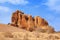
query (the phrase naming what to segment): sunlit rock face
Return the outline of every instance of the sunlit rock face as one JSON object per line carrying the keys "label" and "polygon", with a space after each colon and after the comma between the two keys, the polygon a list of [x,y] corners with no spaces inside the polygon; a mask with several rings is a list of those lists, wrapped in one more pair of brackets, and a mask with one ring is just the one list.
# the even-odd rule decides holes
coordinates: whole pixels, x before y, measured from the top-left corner
{"label": "sunlit rock face", "polygon": [[35,19],[35,26],[39,27],[42,26],[47,26],[48,24],[48,22],[42,18],[38,16],[36,16]]}
{"label": "sunlit rock face", "polygon": [[17,26],[15,27],[21,28],[26,30],[33,31],[39,28],[42,29],[40,28],[45,29],[47,29],[53,32],[54,32],[54,29],[53,28],[49,28],[51,27],[49,26],[47,21],[44,19],[38,16],[32,17],[32,15],[29,15],[25,14],[22,12],[18,10],[16,12],[12,13],[11,24],[13,26]]}

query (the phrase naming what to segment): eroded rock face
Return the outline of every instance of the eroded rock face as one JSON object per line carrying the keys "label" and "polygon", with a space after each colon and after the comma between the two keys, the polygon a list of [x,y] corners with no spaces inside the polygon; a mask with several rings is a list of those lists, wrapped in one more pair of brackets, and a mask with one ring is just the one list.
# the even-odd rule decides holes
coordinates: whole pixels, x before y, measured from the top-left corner
{"label": "eroded rock face", "polygon": [[38,16],[36,16],[35,19],[35,26],[39,27],[42,26],[47,26],[48,24],[48,22],[42,18]]}
{"label": "eroded rock face", "polygon": [[[44,27],[44,26],[49,26],[48,23],[47,21],[42,18],[38,16],[34,17],[34,18],[30,15],[25,14],[22,12],[18,10],[12,14],[11,23],[12,26],[14,26],[24,29],[31,31],[36,30],[38,28],[44,28]],[[47,27],[49,28],[46,27],[45,28],[48,28],[46,29],[52,30],[50,29],[49,29],[51,27]],[[54,30],[53,29],[53,31],[54,31]]]}

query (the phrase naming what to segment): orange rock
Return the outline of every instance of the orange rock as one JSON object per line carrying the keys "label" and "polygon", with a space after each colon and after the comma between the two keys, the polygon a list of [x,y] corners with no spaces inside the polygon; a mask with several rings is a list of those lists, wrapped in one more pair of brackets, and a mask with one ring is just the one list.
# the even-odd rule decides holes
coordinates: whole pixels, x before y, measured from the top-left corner
{"label": "orange rock", "polygon": [[22,17],[21,25],[22,23],[22,28],[26,28],[25,29],[27,28],[27,24],[26,17],[24,14]]}
{"label": "orange rock", "polygon": [[28,26],[27,30],[33,30],[33,29],[35,25],[33,19],[31,15],[28,16],[28,20],[27,23],[28,21]]}
{"label": "orange rock", "polygon": [[[25,14],[22,12],[18,10],[12,14],[11,25],[13,26],[17,26],[19,28],[25,29],[31,31],[32,31],[38,28],[38,27],[41,28],[43,28],[41,27],[46,28],[53,31],[55,30],[49,29],[50,28],[47,21],[44,19],[38,16],[34,17],[34,18],[30,15]],[[49,26],[47,27],[44,26]]]}
{"label": "orange rock", "polygon": [[19,26],[20,22],[18,21],[21,21],[21,17],[22,15],[20,14],[24,14],[24,13],[18,10],[12,14],[12,18],[11,23],[12,21],[11,25],[15,25]]}
{"label": "orange rock", "polygon": [[12,21],[11,19],[12,23],[10,24],[17,25],[17,21],[18,17],[17,15],[19,15],[17,13],[13,13],[12,16]]}
{"label": "orange rock", "polygon": [[48,25],[48,22],[42,18],[38,16],[36,16],[35,19],[35,26],[40,27],[40,26],[44,26]]}

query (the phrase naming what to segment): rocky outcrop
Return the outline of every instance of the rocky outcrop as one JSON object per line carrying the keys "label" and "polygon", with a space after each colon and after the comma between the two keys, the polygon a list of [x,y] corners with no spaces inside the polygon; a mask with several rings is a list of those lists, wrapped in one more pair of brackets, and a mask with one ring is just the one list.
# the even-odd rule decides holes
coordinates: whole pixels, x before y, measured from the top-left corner
{"label": "rocky outcrop", "polygon": [[48,22],[42,18],[38,16],[37,16],[33,19],[35,19],[35,26],[39,27],[42,26],[47,26],[48,24]]}
{"label": "rocky outcrop", "polygon": [[[22,12],[18,10],[12,14],[11,23],[12,26],[16,26],[16,27],[24,29],[31,31],[36,30],[38,28],[43,28],[41,29],[45,28],[46,30],[46,28],[49,30],[52,30],[52,32],[54,32],[54,30],[51,29],[53,29],[54,28],[49,29],[50,28],[47,21],[44,19],[38,16],[34,17],[34,18],[30,15],[25,14]],[[47,26],[48,26],[49,27],[47,27]]]}

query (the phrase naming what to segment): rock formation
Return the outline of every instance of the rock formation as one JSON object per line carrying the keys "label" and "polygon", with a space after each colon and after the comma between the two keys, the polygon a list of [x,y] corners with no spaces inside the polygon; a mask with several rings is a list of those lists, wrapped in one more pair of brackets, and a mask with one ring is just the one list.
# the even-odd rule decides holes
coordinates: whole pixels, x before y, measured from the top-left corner
{"label": "rock formation", "polygon": [[55,31],[51,29],[53,29],[52,27],[50,30],[50,27],[47,21],[44,19],[38,16],[34,17],[34,18],[30,15],[25,14],[22,12],[18,10],[12,14],[11,23],[12,26],[14,26],[24,29],[31,31],[36,30],[38,28],[42,29],[40,28],[45,29],[47,29],[52,31],[53,32]]}

